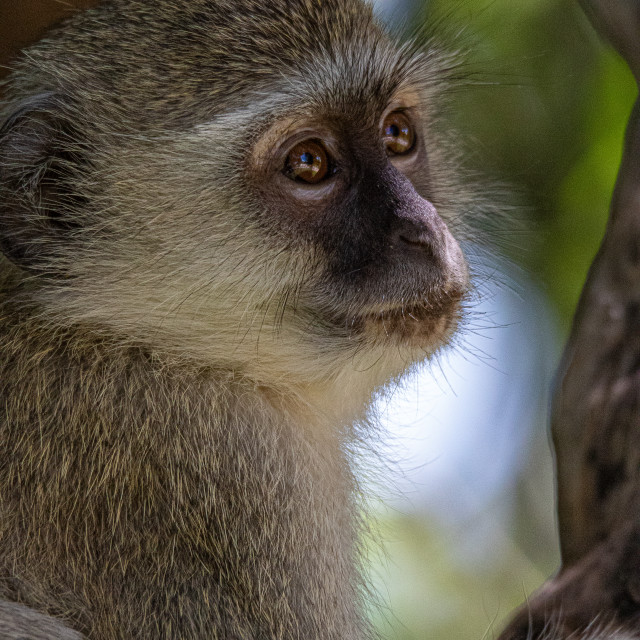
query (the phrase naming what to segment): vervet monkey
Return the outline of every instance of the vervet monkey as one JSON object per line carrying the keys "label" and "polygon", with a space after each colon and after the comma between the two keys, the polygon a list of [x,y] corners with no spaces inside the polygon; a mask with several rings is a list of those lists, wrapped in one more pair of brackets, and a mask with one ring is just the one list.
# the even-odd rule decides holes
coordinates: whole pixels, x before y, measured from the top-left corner
{"label": "vervet monkey", "polygon": [[469,290],[469,270],[461,248],[468,218],[483,200],[461,185],[465,183],[438,110],[456,73],[455,60],[427,42],[399,44],[378,25],[369,6],[358,0],[113,0],[67,20],[14,62],[0,114],[0,292],[0,600],[0,638],[331,640],[373,637],[362,608],[365,594],[359,555],[360,505],[352,458],[366,432],[370,401],[379,389],[446,345],[455,334]]}

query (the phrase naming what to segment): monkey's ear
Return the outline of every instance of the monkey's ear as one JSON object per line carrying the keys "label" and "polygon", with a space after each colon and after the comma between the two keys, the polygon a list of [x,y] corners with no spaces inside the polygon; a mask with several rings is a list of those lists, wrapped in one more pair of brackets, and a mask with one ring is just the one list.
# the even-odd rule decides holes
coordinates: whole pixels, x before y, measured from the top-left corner
{"label": "monkey's ear", "polygon": [[79,226],[78,215],[83,199],[77,192],[76,183],[83,161],[79,150],[81,146],[69,112],[60,98],[54,94],[41,94],[24,103],[6,119],[0,128],[0,251],[23,268],[38,270],[50,265],[47,260],[56,249],[68,243],[73,235],[69,230]]}

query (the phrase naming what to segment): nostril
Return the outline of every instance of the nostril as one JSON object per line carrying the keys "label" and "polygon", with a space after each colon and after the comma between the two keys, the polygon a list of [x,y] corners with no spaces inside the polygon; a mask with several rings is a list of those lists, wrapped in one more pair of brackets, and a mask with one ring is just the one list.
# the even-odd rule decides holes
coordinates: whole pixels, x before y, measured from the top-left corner
{"label": "nostril", "polygon": [[400,247],[424,250],[432,248],[437,233],[437,229],[421,220],[415,220],[408,217],[397,218],[395,227],[392,232],[392,236],[395,241]]}
{"label": "nostril", "polygon": [[429,248],[430,244],[429,239],[426,234],[422,235],[422,234],[411,235],[407,234],[399,234],[399,240],[410,246],[422,248]]}
{"label": "nostril", "polygon": [[431,256],[433,256],[435,251],[437,250],[433,240],[435,240],[431,234],[423,230],[420,232],[411,233],[402,232],[397,235],[398,243],[399,247],[404,247],[406,251],[417,252]]}
{"label": "nostril", "polygon": [[428,233],[401,233],[397,235],[397,245],[400,252],[407,257],[411,256],[421,262],[425,260],[431,262],[437,259],[437,249],[434,245],[433,240]]}

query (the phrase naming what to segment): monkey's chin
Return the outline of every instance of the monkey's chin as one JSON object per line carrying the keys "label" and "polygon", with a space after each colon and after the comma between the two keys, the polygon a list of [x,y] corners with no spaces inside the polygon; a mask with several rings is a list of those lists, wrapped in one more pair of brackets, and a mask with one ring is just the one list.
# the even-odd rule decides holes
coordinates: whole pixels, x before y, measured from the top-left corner
{"label": "monkey's chin", "polygon": [[377,342],[387,342],[399,346],[418,349],[425,353],[432,353],[449,342],[456,331],[461,318],[461,306],[459,301],[450,301],[438,305],[416,304],[399,306],[361,315],[361,325],[363,333]]}

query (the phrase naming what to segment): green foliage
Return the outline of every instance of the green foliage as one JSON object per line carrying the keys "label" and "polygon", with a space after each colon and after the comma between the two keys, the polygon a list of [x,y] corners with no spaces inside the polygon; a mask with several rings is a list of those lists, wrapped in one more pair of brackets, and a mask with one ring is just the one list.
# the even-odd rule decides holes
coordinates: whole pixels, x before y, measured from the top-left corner
{"label": "green foliage", "polygon": [[468,53],[470,82],[478,84],[461,93],[459,107],[460,129],[466,134],[472,154],[471,163],[512,185],[520,194],[520,202],[531,223],[528,237],[515,236],[505,247],[507,254],[537,275],[558,311],[566,328],[569,323],[590,263],[600,243],[620,158],[625,124],[636,94],[635,82],[623,63],[608,47],[600,43],[576,2],[569,0],[463,0],[453,11],[451,0],[436,0],[426,3],[419,12],[421,19],[442,21],[449,31],[462,31],[461,44]]}
{"label": "green foliage", "polygon": [[[468,88],[458,94],[458,126],[468,144],[470,164],[514,190],[530,230],[524,236],[515,230],[503,250],[532,274],[555,308],[563,329],[567,332],[590,265],[602,239],[621,155],[625,126],[637,93],[633,78],[617,55],[599,40],[575,0],[427,0],[416,4],[416,20],[440,22],[445,32],[460,34],[457,41],[468,53]],[[556,561],[552,527],[547,526],[548,539],[539,535],[541,518],[518,496],[510,530],[495,541],[496,551],[489,566],[475,567],[461,562],[459,542],[430,522],[387,515],[386,523],[395,533],[395,540],[387,546],[388,572],[382,571],[383,593],[392,610],[387,621],[377,620],[384,636],[398,640],[454,638],[460,640],[498,637],[500,619],[546,578]],[[534,493],[540,477],[539,450],[526,480]],[[542,500],[544,513],[553,512],[548,493]],[[538,540],[539,549],[532,549],[523,530]],[[541,416],[539,438],[543,439],[544,420]]]}
{"label": "green foliage", "polygon": [[584,92],[585,113],[578,125],[588,136],[588,142],[563,179],[554,201],[555,214],[549,222],[548,242],[540,259],[549,256],[540,273],[549,284],[549,291],[564,317],[569,317],[575,307],[587,271],[603,233],[609,210],[609,205],[621,155],[625,124],[630,112],[636,90],[628,70],[620,59],[610,51],[599,60],[590,84],[591,91]]}

